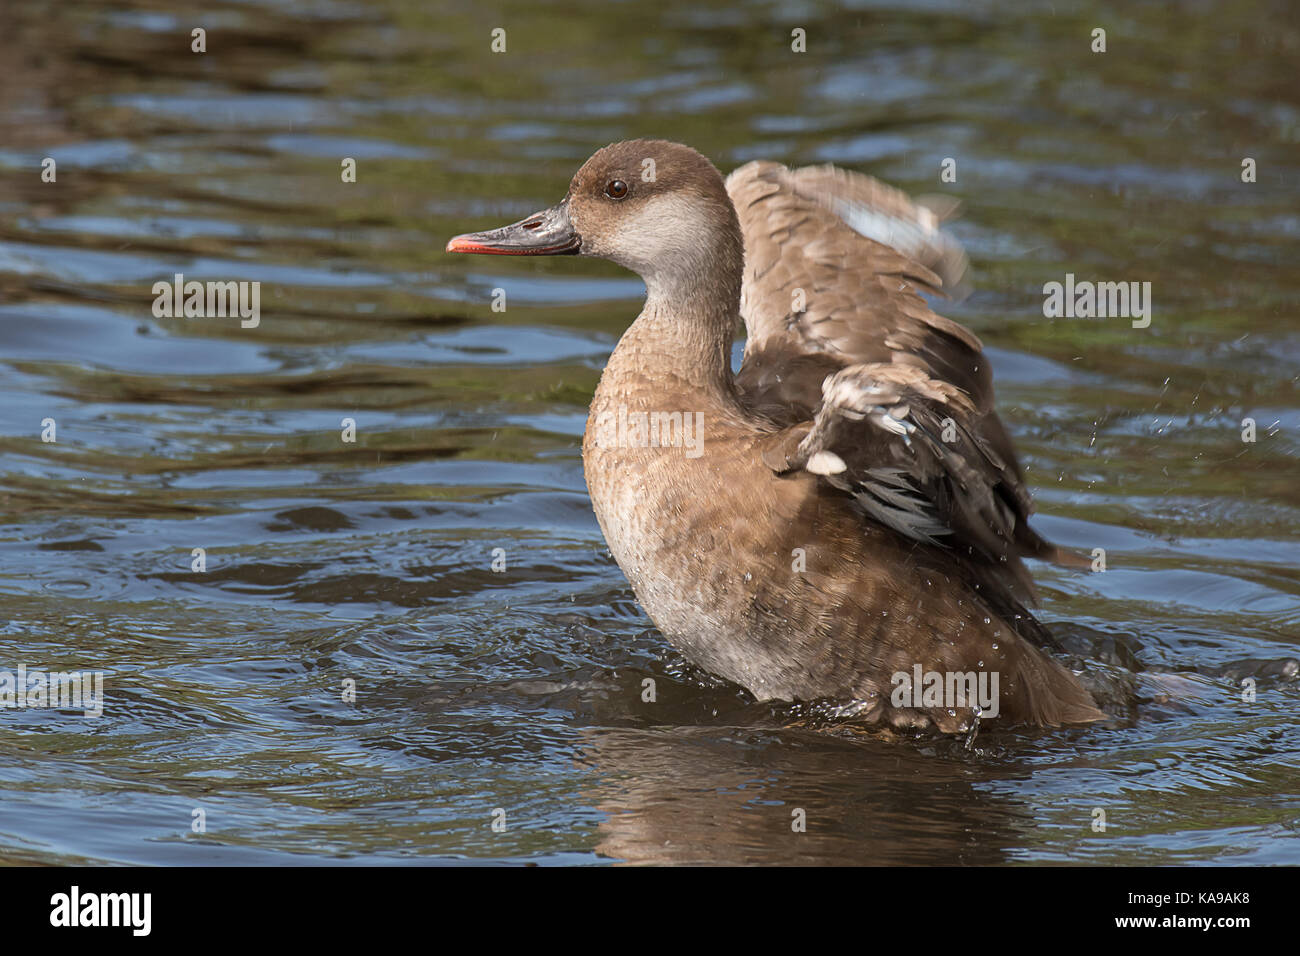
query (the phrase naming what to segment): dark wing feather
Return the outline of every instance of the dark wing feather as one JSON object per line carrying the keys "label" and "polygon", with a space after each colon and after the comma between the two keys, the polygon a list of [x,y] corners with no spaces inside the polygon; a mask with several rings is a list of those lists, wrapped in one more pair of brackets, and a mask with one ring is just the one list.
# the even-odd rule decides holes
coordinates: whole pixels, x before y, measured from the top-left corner
{"label": "dark wing feather", "polygon": [[981,578],[992,582],[1012,600],[1032,597],[1033,583],[1021,561],[1017,532],[1023,507],[1016,495],[1016,478],[1005,461],[973,430],[974,406],[962,391],[911,367],[878,363],[850,366],[826,378],[822,389],[823,401],[812,423],[777,433],[767,440],[764,460],[778,472],[804,469],[849,495],[868,517],[919,543],[949,549]]}

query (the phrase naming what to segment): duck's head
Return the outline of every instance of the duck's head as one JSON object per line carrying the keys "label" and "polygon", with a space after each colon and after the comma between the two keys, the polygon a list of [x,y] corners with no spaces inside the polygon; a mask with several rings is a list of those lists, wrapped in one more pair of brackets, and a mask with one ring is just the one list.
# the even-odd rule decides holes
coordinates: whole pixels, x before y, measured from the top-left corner
{"label": "duck's head", "polygon": [[705,156],[686,146],[663,140],[640,139],[612,144],[596,152],[576,173],[562,202],[505,227],[453,237],[446,246],[448,252],[506,255],[589,255],[608,259],[640,274],[651,293],[689,292],[701,282],[738,291],[744,252],[739,225],[721,175]]}

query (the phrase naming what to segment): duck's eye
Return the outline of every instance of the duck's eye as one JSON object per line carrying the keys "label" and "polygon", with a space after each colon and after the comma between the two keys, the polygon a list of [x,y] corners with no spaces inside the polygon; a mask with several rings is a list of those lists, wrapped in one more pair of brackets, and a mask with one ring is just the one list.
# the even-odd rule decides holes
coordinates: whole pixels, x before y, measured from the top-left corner
{"label": "duck's eye", "polygon": [[608,183],[605,189],[605,195],[612,199],[619,200],[625,198],[629,191],[628,185],[623,180],[615,180]]}

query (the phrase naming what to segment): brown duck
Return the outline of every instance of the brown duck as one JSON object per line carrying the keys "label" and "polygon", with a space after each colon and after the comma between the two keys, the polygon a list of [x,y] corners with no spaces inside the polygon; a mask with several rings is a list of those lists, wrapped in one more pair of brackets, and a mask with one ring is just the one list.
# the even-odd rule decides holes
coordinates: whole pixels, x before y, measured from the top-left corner
{"label": "brown duck", "polygon": [[[937,292],[961,279],[966,257],[936,226],[940,216],[872,178],[826,166],[792,170],[770,162],[749,163],[724,179],[707,159],[685,145],[637,139],[602,148],[580,168],[561,203],[506,227],[452,238],[448,252],[529,255],[579,254],[602,257],[637,272],[646,282],[647,301],[610,356],[592,402],[583,447],[586,481],[606,541],[646,611],[665,636],[696,664],[766,699],[845,701],[860,719],[903,728],[965,732],[981,712],[973,699],[923,695],[930,674],[994,676],[997,703],[979,716],[998,725],[1087,723],[1105,716],[1073,675],[1046,652],[1053,639],[1023,606],[1034,598],[1023,556],[1069,563],[1072,557],[1046,543],[1026,522],[1033,507],[1010,441],[993,408],[991,376],[978,339],[962,326],[931,311],[919,291]],[[739,375],[728,361],[738,315],[749,333]]]}

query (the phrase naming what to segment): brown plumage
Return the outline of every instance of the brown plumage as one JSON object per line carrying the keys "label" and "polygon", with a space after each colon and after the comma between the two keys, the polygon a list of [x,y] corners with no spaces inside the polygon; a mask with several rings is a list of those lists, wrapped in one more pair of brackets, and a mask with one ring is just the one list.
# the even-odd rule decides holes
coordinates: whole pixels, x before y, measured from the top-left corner
{"label": "brown plumage", "polygon": [[[976,336],[932,311],[919,293],[959,283],[966,263],[960,247],[936,229],[940,214],[869,178],[830,167],[790,170],[772,163],[750,163],[724,181],[706,158],[686,147],[655,139],[606,146],[582,166],[560,205],[508,227],[451,240],[448,251],[601,255],[636,271],[647,281],[647,304],[617,345],[597,387],[584,440],[584,462],[593,505],[609,546],[647,612],[666,636],[697,664],[746,687],[760,699],[856,701],[860,719],[954,733],[972,726],[972,708],[892,700],[900,673],[995,673],[999,724],[1079,724],[1104,717],[1074,676],[1042,650],[1051,637],[1023,606],[1033,588],[1021,557],[1065,558],[1027,526],[1031,503],[1011,443],[994,410],[991,376]],[[739,312],[749,333],[741,372],[733,376],[727,356]],[[639,417],[669,423],[669,435],[616,427]],[[672,414],[698,425],[698,447],[681,427],[671,432]]]}

